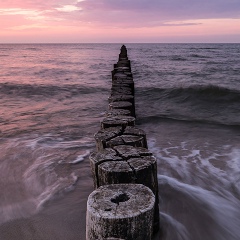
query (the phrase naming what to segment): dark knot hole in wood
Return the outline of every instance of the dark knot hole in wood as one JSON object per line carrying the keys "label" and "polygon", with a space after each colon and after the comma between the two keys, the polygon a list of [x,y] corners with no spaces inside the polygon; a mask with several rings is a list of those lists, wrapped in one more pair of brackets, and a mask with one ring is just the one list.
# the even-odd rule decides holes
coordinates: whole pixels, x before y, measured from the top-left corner
{"label": "dark knot hole in wood", "polygon": [[110,208],[106,208],[105,211],[111,211],[113,209]]}
{"label": "dark knot hole in wood", "polygon": [[125,193],[121,193],[123,194],[120,194],[111,199],[111,203],[112,202],[118,205],[119,205],[120,202],[125,202],[129,200],[130,199],[128,195]]}

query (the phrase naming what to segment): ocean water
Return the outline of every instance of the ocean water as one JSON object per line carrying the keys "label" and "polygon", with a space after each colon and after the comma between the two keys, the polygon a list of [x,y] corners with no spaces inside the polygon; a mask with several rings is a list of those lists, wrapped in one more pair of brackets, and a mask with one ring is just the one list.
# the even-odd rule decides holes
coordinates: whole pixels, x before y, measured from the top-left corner
{"label": "ocean water", "polygon": [[[93,183],[89,166],[88,156],[95,148],[93,136],[100,128],[99,123],[107,109],[111,85],[111,71],[117,60],[121,44],[0,44],[0,177],[0,240],[20,240],[85,239],[85,214],[87,197],[93,190]],[[240,240],[240,71],[239,62],[240,44],[126,44],[135,82],[137,126],[147,132],[148,146],[158,160],[158,172],[160,203],[161,233],[154,239],[173,240]]]}

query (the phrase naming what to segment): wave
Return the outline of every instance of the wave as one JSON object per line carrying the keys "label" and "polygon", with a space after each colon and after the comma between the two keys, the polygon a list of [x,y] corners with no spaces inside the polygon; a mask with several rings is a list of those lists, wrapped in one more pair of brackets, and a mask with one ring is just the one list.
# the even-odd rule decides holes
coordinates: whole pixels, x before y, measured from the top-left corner
{"label": "wave", "polygon": [[82,85],[74,84],[65,84],[60,86],[58,85],[49,85],[27,84],[20,84],[4,83],[0,83],[0,94],[7,95],[9,96],[7,97],[15,97],[17,96],[29,98],[36,96],[52,97],[53,96],[60,95],[64,93],[66,93],[69,97],[81,94],[87,94],[96,93],[96,91],[99,91],[104,92],[109,90],[101,87],[92,87]]}
{"label": "wave", "polygon": [[[161,119],[170,119],[197,122],[221,124],[227,125],[240,126],[240,120],[239,108],[240,102],[240,91],[213,85],[201,86],[200,84],[187,87],[163,88],[152,88],[142,89],[138,92],[142,97],[143,101],[148,103],[143,115],[140,117],[140,121],[146,121],[146,118],[151,118],[147,120],[155,121]],[[144,103],[141,103],[142,106]]]}
{"label": "wave", "polygon": [[142,94],[146,94],[157,95],[162,98],[176,98],[181,99],[184,101],[191,98],[200,100],[200,99],[208,101],[210,100],[213,101],[225,101],[223,102],[230,101],[239,101],[240,103],[240,90],[235,90],[219,86],[211,85],[205,85],[207,86],[199,85],[193,85],[188,87],[184,87],[164,88],[149,88],[141,89]]}
{"label": "wave", "polygon": [[191,86],[187,88],[183,88],[173,89],[170,94],[173,94],[173,96],[179,96],[179,94],[184,96],[184,98],[192,98],[196,99],[197,98],[202,100],[211,101],[221,101],[228,102],[239,101],[240,99],[240,91],[230,89],[218,86],[212,85],[203,86],[195,85],[196,86]]}
{"label": "wave", "polygon": [[195,54],[191,54],[190,57],[195,58],[209,58],[211,57],[203,55]]}
{"label": "wave", "polygon": [[214,126],[225,127],[223,126],[228,127],[234,129],[238,131],[240,130],[240,122],[233,122],[225,120],[226,121],[218,121],[217,119],[213,119],[203,118],[201,119],[192,117],[192,116],[172,115],[156,114],[158,115],[142,116],[138,116],[137,123],[138,124],[157,124],[161,122],[173,122],[178,123],[197,124],[202,126],[206,125],[211,126],[216,125]]}
{"label": "wave", "polygon": [[29,48],[25,48],[25,50],[36,51],[41,51],[41,49],[39,48],[31,47],[27,47]]}
{"label": "wave", "polygon": [[171,59],[173,61],[187,61],[187,59],[182,57],[183,56],[174,55],[176,56],[172,56]]}

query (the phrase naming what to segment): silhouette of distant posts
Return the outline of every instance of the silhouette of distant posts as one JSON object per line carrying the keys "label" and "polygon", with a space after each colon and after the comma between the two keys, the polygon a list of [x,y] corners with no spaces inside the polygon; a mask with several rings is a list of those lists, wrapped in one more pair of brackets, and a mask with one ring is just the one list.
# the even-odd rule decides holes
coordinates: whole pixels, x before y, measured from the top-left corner
{"label": "silhouette of distant posts", "polygon": [[156,159],[148,149],[147,141],[145,132],[135,126],[135,120],[136,116],[135,111],[134,84],[130,60],[129,61],[126,47],[122,45],[118,61],[114,66],[112,73],[112,84],[108,110],[105,115],[100,124],[100,129],[94,136],[96,143],[96,151],[90,154],[90,162],[95,190],[90,194],[87,204],[87,215],[86,240],[122,239],[129,240],[133,239],[144,240],[148,240],[152,239],[153,234],[159,230],[159,203],[157,173],[157,163]]}

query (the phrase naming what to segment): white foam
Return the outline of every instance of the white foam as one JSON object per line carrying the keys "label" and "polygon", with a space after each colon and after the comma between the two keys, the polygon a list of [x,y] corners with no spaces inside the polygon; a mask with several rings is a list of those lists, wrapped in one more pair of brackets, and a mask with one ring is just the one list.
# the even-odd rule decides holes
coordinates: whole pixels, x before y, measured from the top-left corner
{"label": "white foam", "polygon": [[83,154],[78,156],[77,159],[76,159],[70,163],[75,164],[76,164],[83,161],[85,158],[86,157],[90,154],[90,151],[88,150]]}
{"label": "white foam", "polygon": [[[211,149],[208,143],[204,143],[204,145],[198,146],[194,149],[190,143],[185,142],[179,143],[179,146],[174,146],[170,143],[168,143],[168,147],[162,148],[157,146],[155,139],[150,139],[149,149],[154,153],[158,160],[158,162],[161,167],[161,173],[172,176],[172,172],[176,172],[179,176],[187,182],[191,183],[194,179],[196,180],[205,181],[206,179],[214,179],[214,181],[208,183],[216,182],[216,184],[222,184],[227,187],[234,182],[238,182],[239,178],[238,177],[240,173],[240,149],[231,149],[231,146],[227,145],[224,145],[219,148],[215,149]],[[216,162],[214,165],[212,161]]]}
{"label": "white foam", "polygon": [[92,138],[86,137],[82,137],[78,139],[74,140],[67,140],[61,137],[60,137],[56,134],[54,135],[49,133],[47,134],[42,135],[32,134],[34,135],[13,139],[11,139],[11,143],[9,143],[9,146],[13,148],[19,146],[19,145],[27,147],[33,149],[31,150],[36,150],[40,148],[47,148],[52,149],[59,148],[64,149],[78,147],[84,147],[84,148],[88,147],[92,147],[94,146],[94,142]]}
{"label": "white foam", "polygon": [[30,153],[29,158],[29,164],[25,166],[22,171],[21,183],[27,194],[27,198],[33,202],[35,207],[35,211],[39,211],[46,202],[53,198],[61,196],[65,193],[74,190],[75,184],[78,180],[78,176],[74,173],[74,169],[66,167],[66,164],[76,164],[81,162],[90,154],[90,150],[85,149],[93,145],[91,138],[85,138],[67,141],[53,136],[49,134],[40,137],[34,136],[34,139],[21,139],[15,142],[19,144]]}
{"label": "white foam", "polygon": [[58,178],[58,181],[55,182],[51,185],[47,186],[41,194],[35,199],[37,207],[36,206],[37,211],[41,210],[41,209],[45,203],[54,198],[62,195],[67,192],[72,191],[75,189],[75,185],[78,180],[78,178],[74,173],[70,173],[72,174],[68,177],[64,178]]}

